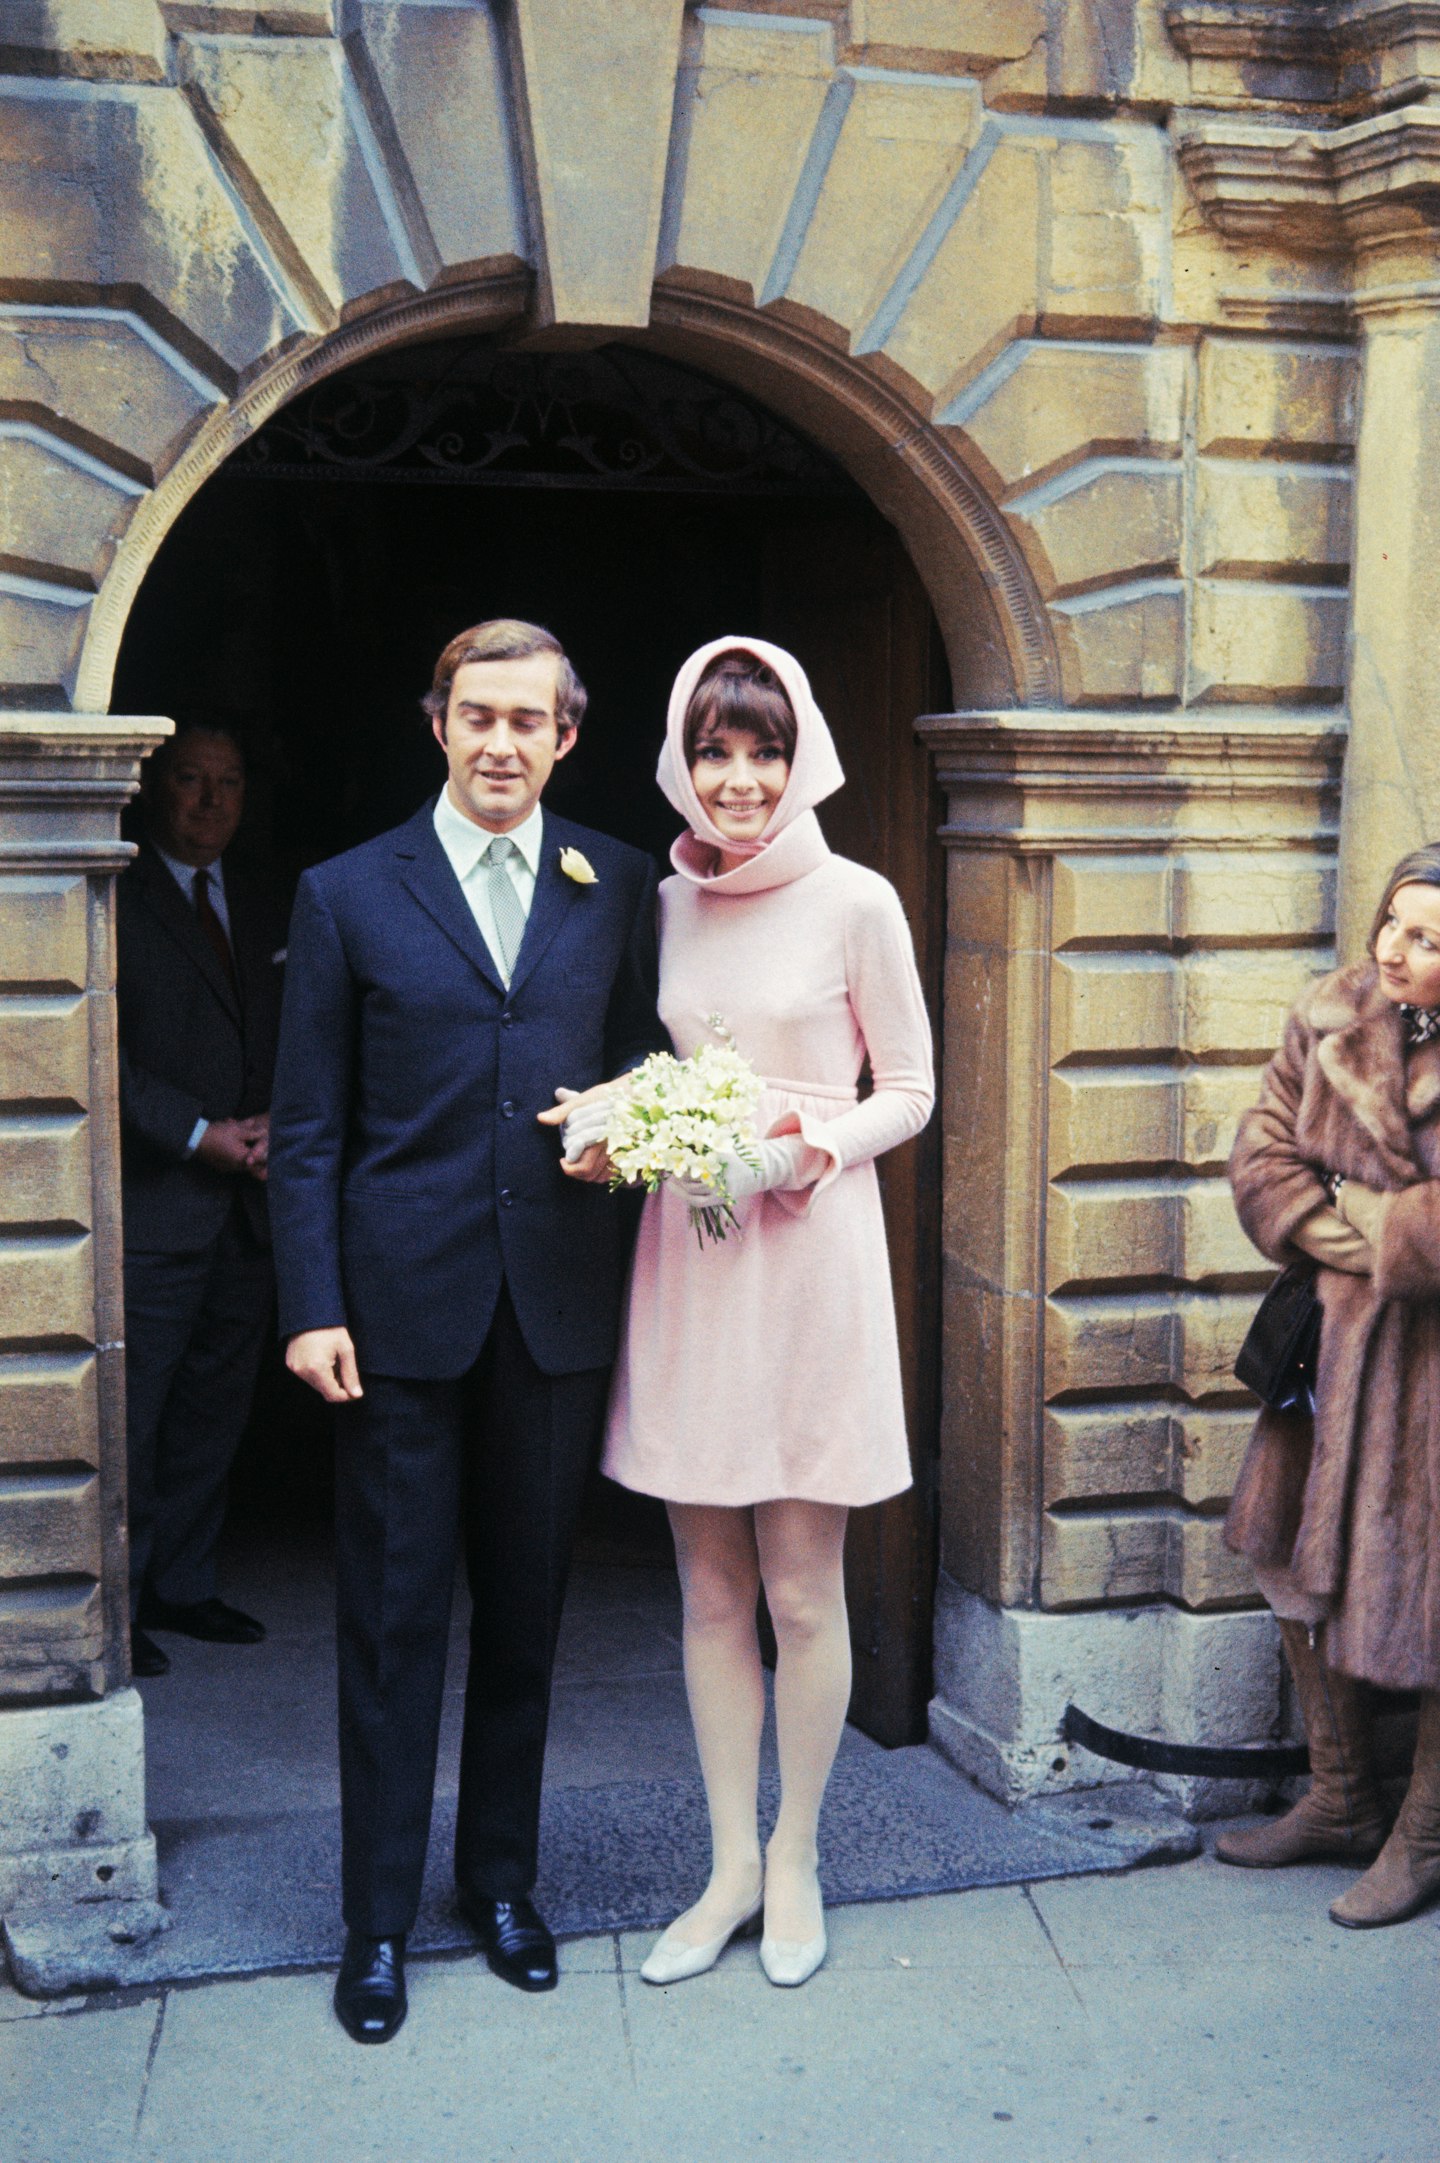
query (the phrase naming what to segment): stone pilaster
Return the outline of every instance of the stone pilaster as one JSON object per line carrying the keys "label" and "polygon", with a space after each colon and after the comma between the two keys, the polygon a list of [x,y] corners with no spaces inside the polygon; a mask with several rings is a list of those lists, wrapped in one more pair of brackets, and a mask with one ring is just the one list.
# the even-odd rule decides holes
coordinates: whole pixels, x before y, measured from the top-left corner
{"label": "stone pilaster", "polygon": [[169,722],[46,713],[0,715],[0,1284],[0,1794],[0,1911],[9,1930],[38,1908],[52,1909],[51,1934],[72,1917],[93,1937],[98,1903],[125,1902],[127,1935],[154,1929],[155,1851],[144,1821],[142,1708],[129,1683],[113,896],[114,877],[132,852],[119,838],[119,810],[136,787],[141,757],[169,732]]}
{"label": "stone pilaster", "polygon": [[[1326,9],[1320,44],[1334,62],[1366,56],[1365,69],[1335,76],[1334,97],[1355,95],[1363,106],[1395,96],[1411,100],[1324,128],[1233,116],[1188,116],[1179,127],[1179,161],[1203,211],[1220,233],[1249,247],[1297,249],[1339,265],[1363,339],[1353,516],[1352,585],[1347,691],[1351,727],[1343,817],[1338,928],[1340,952],[1347,958],[1361,951],[1384,875],[1401,852],[1440,835],[1440,755],[1436,727],[1440,669],[1431,628],[1440,612],[1440,527],[1432,484],[1440,436],[1440,11],[1420,0],[1353,0]],[[1171,9],[1202,42],[1262,35],[1256,9],[1225,4]],[[1271,45],[1285,26],[1271,22]]]}
{"label": "stone pilaster", "polygon": [[1105,1776],[1058,1740],[1067,1700],[1111,1725],[1193,1741],[1263,1740],[1279,1719],[1279,1668],[1268,1618],[1236,1612],[1254,1600],[1248,1573],[1221,1545],[1221,1520],[1253,1412],[1230,1367],[1269,1268],[1239,1233],[1223,1173],[1234,1129],[1304,981],[1331,962],[1336,821],[1343,724],[1334,714],[1231,710],[1153,715],[1018,712],[937,716],[920,722],[948,797],[948,928],[944,1062],[945,1179],[941,1578],[933,1739],[966,1770],[1008,1797]]}

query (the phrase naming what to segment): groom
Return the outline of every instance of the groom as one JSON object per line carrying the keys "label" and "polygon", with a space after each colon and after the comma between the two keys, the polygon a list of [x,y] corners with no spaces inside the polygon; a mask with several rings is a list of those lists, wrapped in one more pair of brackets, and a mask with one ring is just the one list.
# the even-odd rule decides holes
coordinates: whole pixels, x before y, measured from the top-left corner
{"label": "groom", "polygon": [[656,1011],[655,868],[641,852],[542,812],[540,798],[556,762],[573,750],[586,695],[556,639],[536,626],[502,619],[460,633],[439,657],[426,707],[449,770],[442,794],[399,828],[306,874],[295,904],[271,1126],[268,1190],[288,1366],[337,1407],[337,1548],[343,1909],[348,1933],[334,2007],[355,2041],[387,2042],[405,2018],[404,1947],[420,1898],[432,1803],[458,1529],[463,1536],[472,1606],[454,1857],[459,1902],[497,1974],[526,1991],[556,1984],[555,1942],[531,1901],[553,1655],[578,1508],[602,1417],[623,1289],[625,1235],[596,1149],[563,1169],[556,1136],[536,1119],[563,1086],[582,1090],[666,1045]]}

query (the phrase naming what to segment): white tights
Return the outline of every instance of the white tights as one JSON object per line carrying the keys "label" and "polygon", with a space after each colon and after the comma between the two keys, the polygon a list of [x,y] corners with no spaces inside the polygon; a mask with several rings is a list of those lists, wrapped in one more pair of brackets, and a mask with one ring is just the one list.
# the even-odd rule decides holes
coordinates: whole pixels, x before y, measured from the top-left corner
{"label": "white tights", "polygon": [[724,1931],[754,1898],[761,1880],[757,1795],[764,1689],[756,1617],[758,1591],[763,1583],[777,1641],[775,1699],[782,1802],[764,1862],[765,1928],[775,1938],[803,1943],[819,1933],[821,1914],[816,1876],[818,1813],[849,1705],[851,1661],[843,1578],[843,1546],[848,1512],[843,1506],[779,1500],[746,1508],[671,1504],[669,1509],[684,1604],[684,1665],[687,1690],[707,1797],[712,1839],[712,1875],[702,1898],[672,1927],[686,1941],[702,1943]]}

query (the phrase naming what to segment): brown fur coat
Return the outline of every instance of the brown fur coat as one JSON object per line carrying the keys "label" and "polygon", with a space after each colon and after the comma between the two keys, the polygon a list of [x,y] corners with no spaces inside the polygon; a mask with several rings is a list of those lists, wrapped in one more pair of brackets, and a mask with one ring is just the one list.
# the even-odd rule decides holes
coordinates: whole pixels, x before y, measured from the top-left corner
{"label": "brown fur coat", "polygon": [[1382,994],[1372,961],[1321,978],[1296,1004],[1256,1105],[1242,1120],[1229,1166],[1240,1221],[1255,1244],[1277,1264],[1299,1259],[1289,1235],[1328,1198],[1322,1176],[1337,1171],[1387,1193],[1376,1234],[1374,1278],[1321,1268],[1317,1279],[1324,1313],[1314,1420],[1261,1412],[1227,1517],[1226,1543],[1258,1563],[1286,1567],[1299,1587],[1331,1603],[1325,1641],[1331,1665],[1392,1690],[1440,1686],[1440,1040],[1406,1053],[1398,1008]]}

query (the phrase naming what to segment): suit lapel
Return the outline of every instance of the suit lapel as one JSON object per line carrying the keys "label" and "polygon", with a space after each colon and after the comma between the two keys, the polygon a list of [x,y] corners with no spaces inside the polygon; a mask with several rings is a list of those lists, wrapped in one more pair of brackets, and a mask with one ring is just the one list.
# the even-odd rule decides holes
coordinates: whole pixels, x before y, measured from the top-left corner
{"label": "suit lapel", "polygon": [[156,854],[148,848],[142,848],[135,867],[144,901],[175,942],[199,971],[222,1006],[238,1026],[242,1017],[234,988],[175,878]]}
{"label": "suit lapel", "polygon": [[577,901],[581,889],[559,869],[559,857],[564,841],[555,821],[547,816],[543,819],[541,847],[535,886],[523,939],[512,976],[512,995],[533,970]]}
{"label": "suit lapel", "polygon": [[401,876],[403,883],[424,909],[502,997],[506,991],[495,962],[476,923],[459,882],[433,824],[433,805],[428,805],[402,830],[396,853],[405,861]]}

